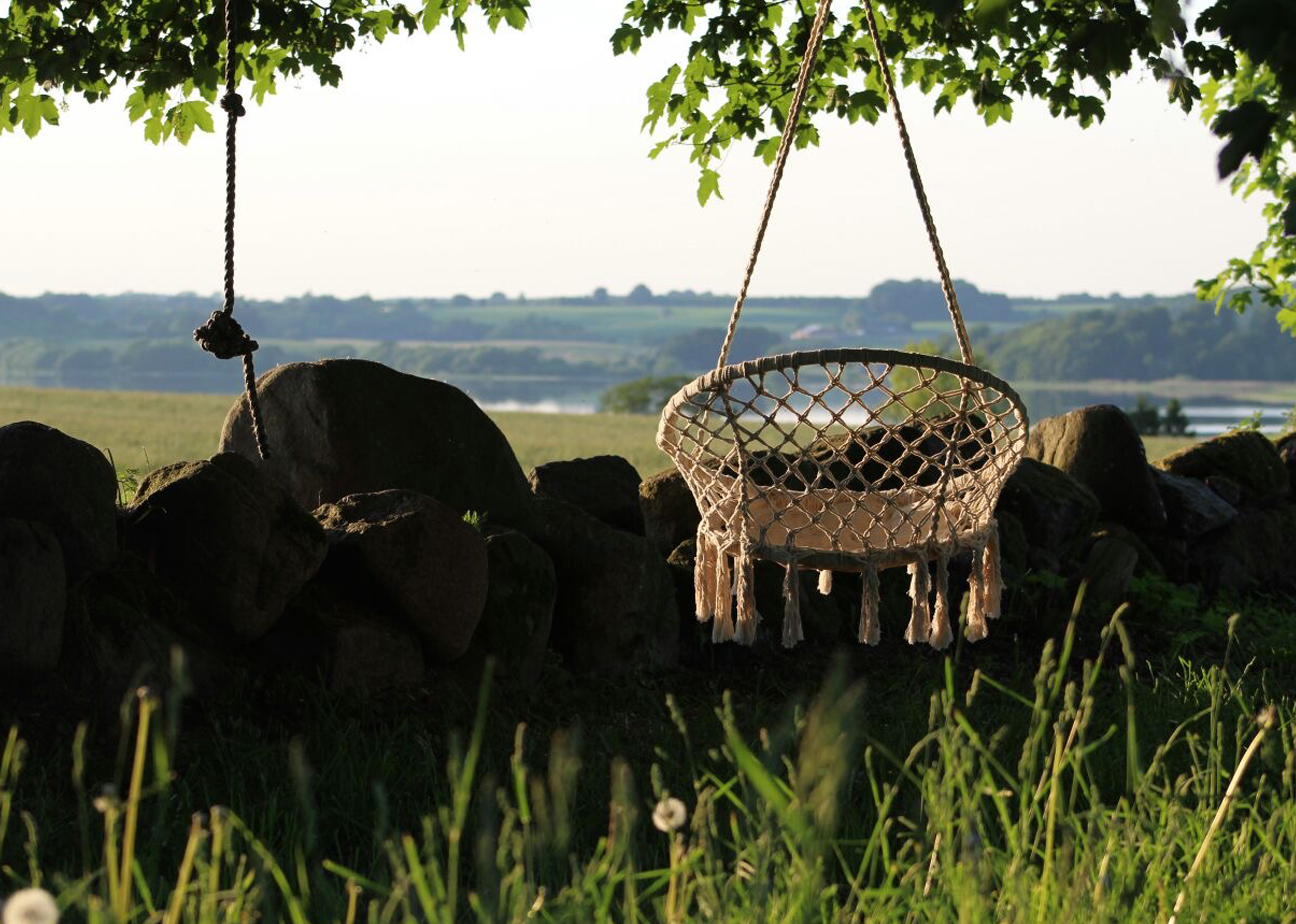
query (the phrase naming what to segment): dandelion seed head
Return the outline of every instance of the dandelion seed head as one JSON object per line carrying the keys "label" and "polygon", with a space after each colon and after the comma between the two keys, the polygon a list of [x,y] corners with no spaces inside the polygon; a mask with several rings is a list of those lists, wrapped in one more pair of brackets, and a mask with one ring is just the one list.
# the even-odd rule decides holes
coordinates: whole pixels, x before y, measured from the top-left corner
{"label": "dandelion seed head", "polygon": [[57,924],[60,912],[54,899],[45,889],[29,888],[18,891],[5,900],[0,918],[4,924]]}
{"label": "dandelion seed head", "polygon": [[666,833],[673,832],[683,826],[687,819],[687,809],[682,800],[674,797],[665,797],[655,807],[652,817],[654,826],[659,830]]}

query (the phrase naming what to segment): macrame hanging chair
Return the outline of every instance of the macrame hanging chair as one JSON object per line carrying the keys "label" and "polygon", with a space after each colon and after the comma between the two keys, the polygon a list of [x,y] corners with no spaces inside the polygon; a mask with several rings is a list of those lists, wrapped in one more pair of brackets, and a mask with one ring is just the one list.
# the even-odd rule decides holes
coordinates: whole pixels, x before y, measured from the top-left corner
{"label": "macrame hanging chair", "polygon": [[819,570],[819,592],[830,593],[833,571],[859,572],[864,577],[858,640],[872,646],[880,640],[878,570],[906,565],[910,574],[911,613],[905,639],[943,649],[951,642],[958,615],[951,610],[948,563],[960,551],[972,554],[964,636],[973,642],[987,635],[986,620],[998,616],[1001,591],[997,529],[993,513],[1002,487],[1023,455],[1029,422],[1021,400],[1009,385],[976,365],[921,180],[870,0],[865,0],[864,11],[878,63],[936,263],[962,360],[894,350],[850,348],[796,352],[729,364],[728,357],[776,197],[828,17],[831,0],[820,0],[802,61],[755,240],[715,369],[683,387],[664,407],[656,440],[680,471],[700,509],[695,570],[696,610],[699,621],[714,620],[712,639],[750,644],[756,635],[753,563],[760,558],[785,566],[783,644],[789,648],[802,639],[799,571]]}

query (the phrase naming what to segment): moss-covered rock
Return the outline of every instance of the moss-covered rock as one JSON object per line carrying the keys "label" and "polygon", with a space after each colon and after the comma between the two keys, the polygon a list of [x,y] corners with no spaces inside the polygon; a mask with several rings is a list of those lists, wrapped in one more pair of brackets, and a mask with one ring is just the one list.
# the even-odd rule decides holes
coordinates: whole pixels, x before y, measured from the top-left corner
{"label": "moss-covered rock", "polygon": [[1034,570],[1060,571],[1063,564],[1083,553],[1100,515],[1100,503],[1091,491],[1061,470],[1027,457],[1005,484],[996,511],[999,516],[1009,515],[1020,524],[1027,544],[1027,564]]}
{"label": "moss-covered rock", "polygon": [[1106,517],[1137,530],[1156,529],[1164,525],[1166,514],[1150,470],[1141,438],[1127,414],[1113,405],[1094,405],[1042,420],[1032,427],[1026,450],[1028,456],[1058,468],[1092,491],[1100,504]]}
{"label": "moss-covered rock", "polygon": [[1242,487],[1244,503],[1265,504],[1281,500],[1292,494],[1291,478],[1275,444],[1266,436],[1256,431],[1236,430],[1177,451],[1157,461],[1155,467],[1175,475],[1204,480],[1212,476],[1226,476]]}

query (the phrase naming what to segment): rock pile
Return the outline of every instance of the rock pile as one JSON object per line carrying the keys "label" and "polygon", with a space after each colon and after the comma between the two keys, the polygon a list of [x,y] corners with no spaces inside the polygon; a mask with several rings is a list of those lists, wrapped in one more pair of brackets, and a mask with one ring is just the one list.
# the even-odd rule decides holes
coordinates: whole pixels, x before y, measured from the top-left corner
{"label": "rock pile", "polygon": [[[315,677],[333,690],[364,694],[418,685],[430,674],[474,685],[487,658],[494,658],[500,684],[525,691],[552,662],[576,671],[660,670],[706,650],[692,616],[694,539],[699,513],[680,475],[672,469],[642,480],[630,464],[615,455],[546,464],[526,476],[497,426],[462,391],[367,362],[337,360],[280,367],[260,382],[274,454],[268,462],[257,457],[243,401],[229,413],[218,452],[209,459],[164,466],[146,477],[129,505],[119,505],[114,471],[94,447],[35,422],[0,426],[0,666],[6,679],[20,680],[57,673],[112,695],[151,672],[164,673],[174,646],[186,649],[197,685],[237,667],[255,675],[288,671]],[[1038,573],[1055,576],[1038,584],[1068,588],[1088,579],[1091,598],[1120,601],[1141,569],[1214,590],[1261,588],[1296,592],[1296,442],[1236,431],[1149,464],[1137,434],[1119,409],[1099,405],[1039,422],[1031,435],[1027,458],[1006,485],[997,510],[1005,574],[1010,590]],[[845,575],[833,597],[819,596],[803,574],[802,618],[809,641],[843,642],[853,631],[860,584]],[[755,573],[757,606],[769,617],[759,637],[776,644],[782,612],[782,569],[761,564]],[[882,588],[883,603],[904,593],[889,574]]]}

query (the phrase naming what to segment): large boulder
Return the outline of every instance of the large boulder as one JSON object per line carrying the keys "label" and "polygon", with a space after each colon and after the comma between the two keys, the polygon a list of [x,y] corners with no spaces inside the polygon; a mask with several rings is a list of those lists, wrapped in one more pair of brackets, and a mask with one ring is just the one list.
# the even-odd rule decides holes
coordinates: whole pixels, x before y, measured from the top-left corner
{"label": "large boulder", "polygon": [[1204,536],[1190,548],[1190,557],[1195,578],[1209,590],[1224,589],[1254,589],[1291,592],[1296,589],[1296,568],[1291,567],[1296,551],[1296,504],[1271,507],[1243,507],[1235,519],[1223,528]]}
{"label": "large boulder", "polygon": [[0,426],[0,516],[42,523],[51,529],[62,548],[69,580],[74,582],[110,563],[117,550],[116,514],[117,480],[112,466],[99,449],[43,424],[27,421]]}
{"label": "large boulder", "polygon": [[1225,525],[1237,516],[1237,510],[1203,482],[1162,471],[1156,469],[1155,476],[1160,493],[1167,512],[1168,526],[1171,532],[1190,541]]}
{"label": "large boulder", "polygon": [[1032,426],[1025,455],[1060,469],[1093,492],[1106,516],[1136,530],[1156,529],[1166,524],[1165,512],[1150,470],[1142,440],[1128,415],[1114,405],[1094,405],[1042,420]]}
{"label": "large boulder", "polygon": [[482,615],[488,587],[487,549],[484,538],[453,509],[427,496],[410,490],[390,490],[349,496],[315,510],[315,517],[325,530],[330,546],[326,575],[353,588],[370,588],[384,601],[396,617],[416,633],[432,659],[445,664],[465,654]]}
{"label": "large boulder", "polygon": [[486,540],[489,569],[489,583],[484,610],[468,652],[457,667],[461,676],[475,689],[487,656],[495,659],[494,683],[511,692],[526,691],[537,682],[543,670],[553,621],[557,590],[557,578],[552,560],[539,546],[517,530],[487,529]]}
{"label": "large boulder", "polygon": [[1270,504],[1288,497],[1292,489],[1290,475],[1274,443],[1262,433],[1250,430],[1236,430],[1174,452],[1155,462],[1157,468],[1175,475],[1204,480],[1213,476],[1225,476],[1241,487],[1243,504]]}
{"label": "large boulder", "polygon": [[317,571],[328,549],[324,534],[317,523],[282,488],[245,457],[224,452],[207,461],[181,462],[158,469],[144,479],[126,515],[124,531],[128,545],[143,555],[211,631],[230,634],[237,640],[254,640],[268,631],[281,616],[287,603]]}
{"label": "large boulder", "polygon": [[[163,690],[177,684],[201,697],[219,697],[229,693],[229,649],[218,640],[223,630],[203,623],[177,589],[151,569],[143,556],[127,551],[110,568],[95,573],[69,592],[61,671],[87,701],[96,701],[112,711],[122,694],[145,683]],[[183,653],[183,672],[177,673],[176,650]]]}
{"label": "large boulder", "polygon": [[1000,514],[1007,513],[1021,527],[1026,545],[1026,565],[1032,569],[1056,571],[1083,551],[1099,518],[1100,504],[1091,491],[1061,470],[1031,458],[1025,458],[1004,485],[996,510]]}
{"label": "large boulder", "polygon": [[528,478],[535,496],[553,498],[573,504],[608,525],[640,535],[644,534],[644,520],[639,501],[640,476],[634,466],[624,458],[614,455],[602,455],[596,457],[546,463],[534,468]]}
{"label": "large boulder", "polygon": [[339,583],[321,575],[309,582],[291,603],[281,623],[253,647],[247,660],[253,672],[272,682],[286,671],[319,679],[330,692],[359,697],[418,687],[424,680],[425,665],[420,642],[413,632],[382,612],[380,603],[361,593],[353,593]]}
{"label": "large boulder", "polygon": [[403,488],[430,496],[461,514],[474,511],[502,524],[525,527],[531,516],[531,489],[503,433],[467,394],[449,384],[402,373],[378,363],[363,360],[335,359],[317,362],[285,364],[269,372],[258,382],[271,459],[261,462],[253,439],[246,396],[233,406],[225,421],[219,448],[256,460],[284,484],[305,510],[351,495]]}
{"label": "large boulder", "polygon": [[1280,438],[1276,443],[1277,450],[1287,469],[1291,493],[1296,496],[1296,432],[1291,432]]}
{"label": "large boulder", "polygon": [[673,467],[648,477],[639,485],[639,500],[644,522],[645,534],[663,554],[668,554],[686,540],[695,539],[701,516],[693,496],[679,471]]}
{"label": "large boulder", "polygon": [[0,517],[0,668],[5,678],[26,678],[43,675],[57,666],[64,628],[66,581],[63,553],[52,531],[44,524]]}
{"label": "large boulder", "polygon": [[536,501],[541,526],[533,537],[553,560],[557,576],[558,592],[552,635],[553,644],[574,670],[607,672],[632,667],[663,667],[675,664],[678,656],[679,615],[670,568],[649,540],[608,526],[568,503],[543,497]]}

